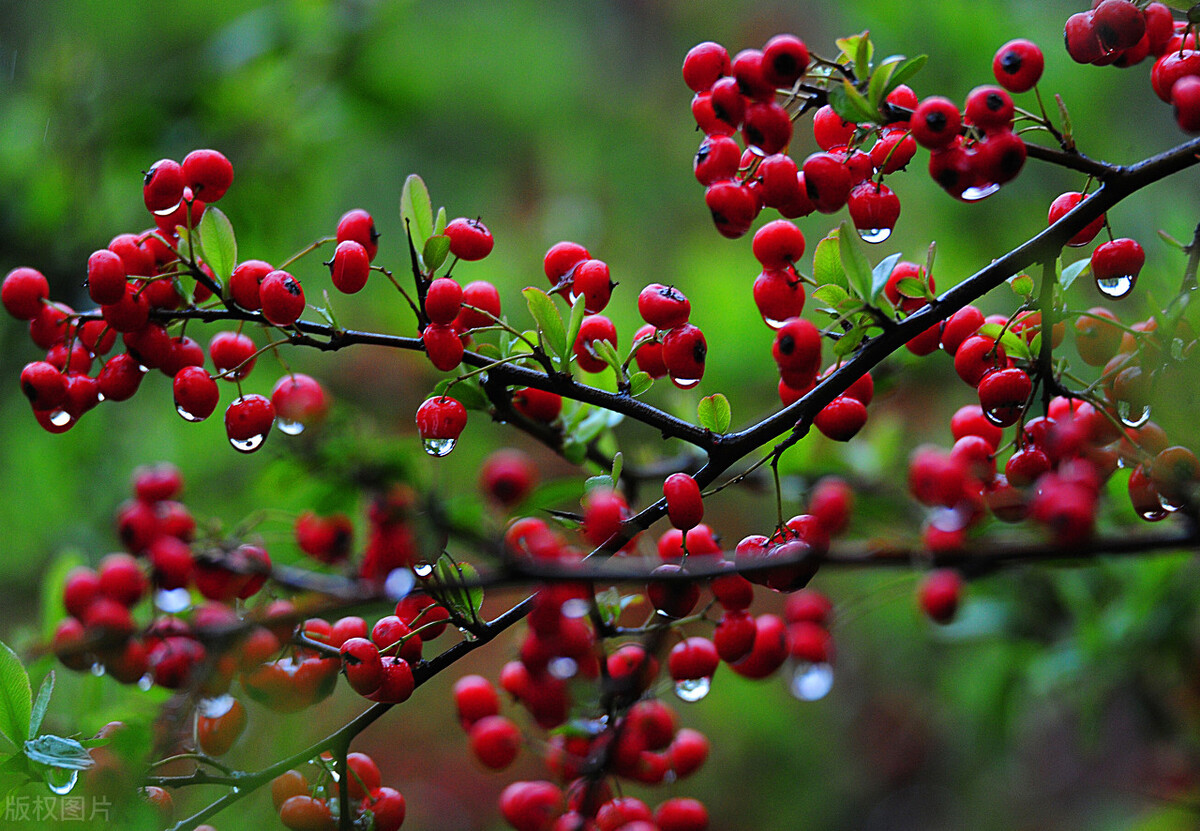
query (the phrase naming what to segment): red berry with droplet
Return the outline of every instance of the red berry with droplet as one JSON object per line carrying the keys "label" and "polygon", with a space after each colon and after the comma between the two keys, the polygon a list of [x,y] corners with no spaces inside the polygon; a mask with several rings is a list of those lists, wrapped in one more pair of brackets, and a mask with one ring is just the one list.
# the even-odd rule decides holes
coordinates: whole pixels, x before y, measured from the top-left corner
{"label": "red berry with droplet", "polygon": [[488,228],[479,219],[457,218],[448,223],[442,233],[450,239],[450,252],[459,259],[473,261],[485,258],[493,249],[494,239]]}

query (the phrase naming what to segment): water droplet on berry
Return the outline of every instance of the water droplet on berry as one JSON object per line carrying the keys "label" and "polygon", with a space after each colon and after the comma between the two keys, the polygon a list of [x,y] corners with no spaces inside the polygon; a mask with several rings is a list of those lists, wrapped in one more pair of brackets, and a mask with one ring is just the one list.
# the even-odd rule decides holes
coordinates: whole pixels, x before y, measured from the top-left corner
{"label": "water droplet on berry", "polygon": [[674,691],[677,697],[686,702],[694,702],[703,699],[709,692],[711,688],[711,676],[694,679],[683,679],[676,682],[674,686]]}
{"label": "water droplet on berry", "polygon": [[1137,513],[1142,520],[1150,522],[1157,522],[1165,519],[1168,515],[1168,511],[1162,508],[1148,508],[1138,509]]}
{"label": "water droplet on berry", "polygon": [[191,605],[191,595],[187,588],[179,588],[177,589],[159,589],[155,595],[155,605],[162,611],[169,614],[175,614],[187,610]]}
{"label": "water droplet on berry", "polygon": [[197,715],[213,719],[222,717],[232,709],[237,702],[230,694],[224,694],[219,696],[211,698],[204,698],[199,701],[196,708]]}
{"label": "water droplet on berry", "polygon": [[177,210],[182,202],[182,198],[180,201],[168,208],[153,211],[154,215],[164,217],[169,216]]}
{"label": "water droplet on berry", "polygon": [[414,572],[407,568],[399,568],[391,570],[385,579],[384,588],[389,600],[396,601],[404,598],[411,592],[415,584]]}
{"label": "water droplet on berry", "polygon": [[1119,275],[1095,280],[1097,289],[1108,298],[1119,299],[1128,295],[1133,289],[1135,282],[1135,277],[1128,275]]}
{"label": "water droplet on berry", "polygon": [[994,425],[1002,427],[1006,426],[1012,422],[1007,422],[1004,418],[1004,412],[1012,409],[1007,405],[1002,408],[991,408],[983,410],[983,415],[987,421]]}
{"label": "water droplet on berry", "polygon": [[802,701],[816,701],[822,699],[829,693],[834,679],[832,667],[827,663],[819,663],[801,662],[796,665],[790,680],[789,689],[793,696]]}
{"label": "water droplet on berry", "polygon": [[552,676],[560,680],[566,680],[575,676],[578,670],[578,665],[576,661],[568,657],[559,656],[550,660],[547,665],[547,672]]}
{"label": "water droplet on berry", "polygon": [[1178,511],[1184,506],[1180,503],[1174,501],[1168,497],[1160,493],[1158,497],[1159,502],[1165,511],[1171,513]]}
{"label": "water droplet on berry", "polygon": [[276,418],[276,426],[284,433],[293,436],[298,435],[304,431],[305,426],[302,422],[280,418]]}
{"label": "water droplet on berry", "polygon": [[91,665],[90,670],[91,674],[96,677],[103,677],[106,673],[106,668],[104,664],[100,662],[96,662]]}
{"label": "water droplet on berry", "polygon": [[688,379],[672,377],[671,379],[675,386],[681,389],[689,389],[696,386],[700,381],[701,379],[697,378],[693,379]]}
{"label": "water droplet on berry", "polygon": [[1001,186],[997,183],[992,183],[984,186],[967,188],[961,195],[961,200],[970,202],[982,200],[998,191]]}
{"label": "water droplet on berry", "polygon": [[1143,405],[1140,409],[1134,407],[1127,401],[1122,400],[1117,402],[1117,411],[1118,417],[1122,424],[1131,428],[1138,428],[1143,426],[1150,418],[1150,409],[1149,405]]}
{"label": "water droplet on berry", "polygon": [[237,450],[244,453],[249,453],[258,449],[263,443],[265,439],[265,434],[257,434],[244,439],[238,439],[230,438],[230,444]]}
{"label": "water droplet on berry", "polygon": [[413,566],[413,571],[416,576],[423,579],[427,578],[432,574],[433,570],[432,564],[426,561],[421,561]]}
{"label": "water droplet on berry", "polygon": [[787,321],[786,319],[780,320],[764,317],[764,321],[769,328],[774,329],[780,329],[785,325]]}
{"label": "water droplet on berry", "polygon": [[445,438],[439,439],[431,438],[423,439],[423,447],[426,453],[435,457],[442,457],[450,453],[456,445],[456,439],[452,438]]}
{"label": "water droplet on berry", "polygon": [[570,618],[581,618],[587,615],[589,611],[589,605],[587,601],[581,598],[571,598],[562,603],[561,610],[563,616]]}
{"label": "water droplet on berry", "polygon": [[74,788],[78,780],[78,770],[53,767],[46,772],[46,782],[50,791],[58,795],[66,795]]}
{"label": "water droplet on berry", "polygon": [[148,692],[153,686],[153,676],[149,673],[145,673],[140,677],[136,683],[138,689],[144,692]]}
{"label": "water droplet on berry", "polygon": [[876,244],[881,243],[888,239],[892,232],[892,228],[878,228],[874,229],[859,229],[858,233],[861,239],[867,243]]}
{"label": "water droplet on berry", "polygon": [[102,402],[106,400],[106,398],[103,393],[97,392],[96,395],[96,399],[98,403]]}
{"label": "water droplet on berry", "polygon": [[64,410],[59,409],[52,412],[49,417],[49,420],[54,426],[59,427],[65,426],[71,422],[72,418],[70,414]]}
{"label": "water droplet on berry", "polygon": [[177,403],[176,408],[178,414],[187,421],[192,422],[199,422],[203,420],[203,417],[198,416],[190,412],[183,406]]}

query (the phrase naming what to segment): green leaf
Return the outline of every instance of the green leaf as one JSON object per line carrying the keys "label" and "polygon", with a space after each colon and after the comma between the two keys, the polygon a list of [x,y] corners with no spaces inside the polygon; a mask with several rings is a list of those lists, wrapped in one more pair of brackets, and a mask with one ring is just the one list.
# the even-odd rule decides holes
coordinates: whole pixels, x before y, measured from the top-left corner
{"label": "green leaf", "polygon": [[621,371],[621,359],[612,344],[605,340],[596,339],[591,342],[591,348],[601,360],[604,360],[620,377]]}
{"label": "green leaf", "polygon": [[1030,297],[1034,290],[1034,283],[1032,278],[1027,274],[1022,273],[1015,275],[1008,281],[1013,291],[1020,296],[1025,297]]}
{"label": "green leaf", "polygon": [[527,301],[527,305],[543,336],[543,342],[550,352],[561,359],[568,356],[568,343],[564,326],[560,312],[550,297],[543,291],[535,287],[527,287],[521,292]]}
{"label": "green leaf", "polygon": [[91,767],[94,763],[88,751],[76,740],[47,734],[24,742],[24,754],[30,761],[47,766],[72,770],[84,770]]}
{"label": "green leaf", "polygon": [[447,215],[445,207],[439,207],[433,230],[433,235],[442,235],[447,224]]}
{"label": "green leaf", "polygon": [[1063,268],[1060,283],[1063,290],[1067,289],[1078,278],[1086,272],[1090,275],[1090,267],[1091,263],[1090,259],[1081,259]]}
{"label": "green leaf", "polygon": [[891,77],[897,68],[904,60],[904,56],[896,56],[887,60],[872,72],[869,83],[867,99],[869,106],[876,111],[886,95]]}
{"label": "green leaf", "polygon": [[928,60],[928,55],[919,55],[904,61],[891,74],[885,92],[885,96],[899,86],[907,81],[925,66]]}
{"label": "green leaf", "polygon": [[[871,288],[871,301],[875,302],[883,291],[896,264],[902,255],[898,252],[885,258],[872,269]],[[923,297],[927,294],[923,292],[916,297]]]}
{"label": "green leaf", "polygon": [[900,295],[910,298],[922,299],[926,297],[928,292],[928,288],[926,284],[921,281],[914,278],[908,277],[900,280],[896,285],[896,289]]}
{"label": "green leaf", "polygon": [[842,301],[846,300],[849,296],[845,289],[838,285],[834,284],[828,284],[819,287],[811,294],[814,300],[831,308],[836,308]]}
{"label": "green leaf", "polygon": [[1019,336],[997,323],[992,324],[986,324],[980,328],[978,333],[994,340],[997,339],[1010,357],[1029,361],[1031,355],[1028,344]]}
{"label": "green leaf", "polygon": [[571,354],[585,315],[585,301],[581,294],[573,301],[565,339],[565,348],[562,358],[562,371],[568,371]]}
{"label": "green leaf", "polygon": [[562,449],[563,456],[570,462],[577,465],[582,464],[586,457],[587,448],[586,443],[581,442],[573,437],[567,437],[564,441]]}
{"label": "green leaf", "polygon": [[412,237],[414,247],[419,251],[423,250],[425,242],[433,233],[433,216],[431,200],[427,187],[419,175],[411,174],[407,178],[403,186],[400,199],[401,218]]}
{"label": "green leaf", "polygon": [[869,299],[873,300],[871,267],[868,261],[855,242],[857,237],[850,227],[848,223],[844,221],[839,228],[839,250],[841,262],[850,285],[856,294],[863,299]]}
{"label": "green leaf", "polygon": [[639,371],[632,375],[629,380],[630,388],[630,395],[634,397],[638,397],[650,389],[653,384],[653,379],[647,372]]}
{"label": "green leaf", "polygon": [[36,700],[32,708],[28,736],[37,736],[43,721],[53,692],[55,681],[55,673],[51,670],[42,681]]}
{"label": "green leaf", "polygon": [[613,456],[612,473],[611,475],[614,482],[620,481],[620,477],[623,469],[623,453],[618,452]]}
{"label": "green leaf", "polygon": [[847,357],[855,351],[863,341],[866,335],[866,327],[857,327],[847,332],[834,343],[833,350],[835,355],[842,358]]}
{"label": "green leaf", "polygon": [[873,110],[867,101],[847,79],[843,79],[842,84],[832,86],[828,93],[828,102],[831,107],[843,120],[856,123],[861,122],[871,122],[878,119],[878,112]]}
{"label": "green leaf", "polygon": [[221,210],[210,205],[205,211],[197,229],[199,236],[197,242],[201,250],[205,262],[223,284],[227,283],[237,260],[237,244],[231,222]]}
{"label": "green leaf", "polygon": [[611,489],[615,488],[615,480],[610,474],[599,474],[586,479],[584,485],[584,492],[587,493],[597,489]]}
{"label": "green leaf", "polygon": [[621,595],[615,587],[610,587],[604,591],[596,593],[595,600],[602,619],[610,625],[615,624],[623,609]]}
{"label": "green leaf", "polygon": [[442,552],[435,565],[434,578],[441,589],[440,594],[453,613],[461,619],[473,621],[478,620],[478,611],[482,604],[483,590],[478,585],[464,586],[464,582],[478,582],[478,572],[469,562],[458,563],[446,552]]}
{"label": "green leaf", "polygon": [[931,241],[931,242],[927,250],[926,262],[925,266],[926,272],[926,279],[931,280],[934,272],[933,269],[936,256],[937,246],[936,241]]}
{"label": "green leaf", "polygon": [[698,405],[697,414],[700,425],[716,434],[723,434],[728,430],[731,420],[731,409],[727,397],[720,393],[716,393],[701,399]]}
{"label": "green leaf", "polygon": [[587,416],[579,423],[574,432],[574,438],[585,445],[591,442],[606,428],[610,426],[607,412],[601,409],[592,409]]}
{"label": "green leaf", "polygon": [[814,254],[814,279],[820,286],[833,285],[848,291],[849,285],[842,263],[839,242],[839,229],[834,229],[817,244]]}
{"label": "green leaf", "polygon": [[18,747],[29,738],[28,728],[31,721],[32,707],[32,691],[28,675],[20,660],[10,647],[0,641],[0,732]]}
{"label": "green leaf", "polygon": [[443,234],[435,234],[426,240],[423,248],[422,257],[430,273],[435,271],[446,261],[450,248],[450,239]]}

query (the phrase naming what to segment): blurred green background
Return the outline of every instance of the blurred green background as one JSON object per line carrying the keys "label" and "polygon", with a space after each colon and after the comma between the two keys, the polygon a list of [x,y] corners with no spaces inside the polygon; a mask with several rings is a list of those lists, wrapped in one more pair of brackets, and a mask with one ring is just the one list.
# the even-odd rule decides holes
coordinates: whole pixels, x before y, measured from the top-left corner
{"label": "blurred green background", "polygon": [[[83,309],[86,256],[117,234],[147,228],[139,173],[156,160],[214,146],[234,161],[236,182],[221,204],[237,231],[241,256],[278,262],[332,229],[346,209],[369,209],[383,235],[378,261],[402,274],[407,266],[397,199],[406,174],[419,172],[450,216],[480,216],[497,237],[494,255],[455,274],[498,284],[509,315],[527,325],[517,291],[543,282],[540,257],[552,242],[573,238],[607,261],[621,285],[610,308],[625,348],[636,325],[633,296],[647,282],[675,283],[687,294],[711,348],[707,374],[697,394],[656,388],[650,399],[691,418],[697,397],[719,391],[731,398],[735,426],[748,424],[777,406],[769,332],[758,319],[749,290],[757,270],[747,238],[733,243],[715,234],[690,167],[697,141],[678,67],[690,45],[714,39],[735,52],[790,30],[831,58],[834,38],[869,28],[879,54],[930,54],[914,89],[962,100],[974,85],[990,82],[993,51],[1011,37],[1030,37],[1047,51],[1043,95],[1063,94],[1084,153],[1115,162],[1134,162],[1181,140],[1168,109],[1148,89],[1149,62],[1128,71],[1074,66],[1060,47],[1063,20],[1083,3],[980,0],[967,4],[876,2],[490,2],[62,3],[0,2],[0,272],[30,264],[50,277],[53,297]],[[754,684],[720,674],[709,698],[680,708],[682,722],[708,731],[714,752],[704,772],[670,791],[705,799],[716,829],[1193,829],[1199,695],[1194,605],[1199,574],[1190,559],[1161,557],[1074,570],[1016,569],[975,586],[961,623],[935,633],[916,615],[912,574],[824,574],[816,581],[838,601],[836,686],[823,702],[797,703],[778,679]],[[191,426],[173,414],[167,378],[153,373],[133,402],[100,406],[62,437],[40,431],[15,383],[21,365],[38,357],[22,324],[4,317],[0,322],[0,462],[1,575],[7,594],[0,635],[26,647],[46,631],[39,586],[64,555],[92,562],[117,546],[111,519],[136,465],[166,459],[184,470],[190,508],[231,525],[256,509],[355,509],[358,496],[329,473],[338,452],[384,459],[422,485],[459,497],[471,489],[481,456],[513,436],[475,413],[461,449],[434,463],[417,453],[411,414],[437,377],[422,361],[373,349],[288,359],[328,383],[340,409],[324,433],[291,441],[277,434],[258,455],[240,456],[226,445],[219,418]],[[863,439],[842,447],[811,437],[788,457],[791,473],[854,472],[883,480],[860,505],[854,531],[879,538],[914,539],[921,518],[895,499],[908,451],[923,439],[950,444],[944,415],[973,399],[940,354],[921,361],[893,358]],[[513,776],[484,776],[470,760],[449,706],[447,677],[422,690],[355,745],[379,754],[386,781],[408,796],[412,829],[499,829],[492,797],[510,779],[544,775],[531,760]],[[998,195],[968,208],[946,197],[924,174],[925,152],[893,183],[904,204],[898,229],[873,258],[897,251],[918,262],[936,239],[938,289],[949,287],[1044,226],[1048,202],[1083,178],[1033,163]],[[1200,216],[1194,172],[1110,211],[1115,234],[1142,239],[1149,257],[1139,291],[1118,309],[1126,322],[1139,319],[1178,284],[1184,259],[1153,238],[1158,228],[1186,241]],[[360,706],[344,688],[312,718],[253,711],[251,732],[229,759],[252,768],[303,744]],[[157,701],[102,679],[72,677],[51,712],[56,729],[89,733],[136,705],[148,717]],[[412,321],[383,280],[336,304],[343,325],[395,332]],[[710,516],[729,543],[772,522],[768,494],[732,494]],[[218,829],[272,827],[269,800],[257,794],[214,822]],[[1168,428],[1188,423],[1193,384],[1155,412]],[[647,431],[621,428],[623,448],[635,460],[663,450]],[[286,519],[262,525],[278,559],[293,559]],[[492,673],[516,648],[509,639],[462,669]],[[811,248],[841,217],[812,216],[800,221]],[[281,371],[267,358],[245,388],[266,394]],[[295,273],[319,288],[324,268],[310,257]],[[791,152],[799,159],[815,148],[802,122]],[[1082,284],[1069,297],[1076,308],[1102,300]],[[1132,512],[1117,499],[1106,523],[1132,523]],[[184,794],[179,817],[212,794]],[[984,311],[1012,310],[1004,288]],[[542,456],[547,476],[569,470]],[[204,344],[213,330],[188,330]]]}

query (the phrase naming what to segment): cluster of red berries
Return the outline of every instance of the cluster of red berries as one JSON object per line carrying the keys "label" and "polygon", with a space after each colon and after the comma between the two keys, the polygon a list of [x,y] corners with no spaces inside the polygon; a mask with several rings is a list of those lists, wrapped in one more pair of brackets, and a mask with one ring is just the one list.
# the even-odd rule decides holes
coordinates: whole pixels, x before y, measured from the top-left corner
{"label": "cluster of red berries", "polygon": [[700,328],[689,322],[691,303],[677,287],[653,283],[644,287],[638,296],[638,311],[645,323],[634,335],[634,346],[638,368],[653,378],[669,377],[674,385],[681,389],[688,389],[697,385],[703,376],[707,354],[707,342]]}
{"label": "cluster of red berries", "polygon": [[[472,330],[494,325],[501,311],[499,295],[494,285],[486,281],[478,281],[462,286],[448,273],[422,283],[424,316],[428,319],[420,334],[429,361],[440,371],[452,371],[460,364]],[[492,234],[479,219],[457,218],[448,223],[443,233],[449,239],[449,252],[459,260],[472,261],[483,259],[491,252],[494,242]]]}
{"label": "cluster of red berries", "polygon": [[[313,782],[302,770],[289,770],[271,781],[272,799],[282,824],[293,831],[336,831],[340,826],[337,812],[339,783],[335,775],[336,770],[331,755],[325,753],[310,765],[314,770]],[[404,796],[396,789],[383,785],[381,772],[373,759],[365,753],[351,751],[346,758],[347,789],[354,812],[353,827],[368,827],[378,831],[396,831],[402,826],[406,816],[407,806]]]}
{"label": "cluster of red berries", "polygon": [[1140,7],[1129,0],[1095,0],[1091,10],[1071,15],[1065,23],[1064,38],[1068,53],[1076,62],[1127,68],[1140,63],[1150,55],[1156,59],[1151,72],[1151,86],[1161,100],[1172,105],[1177,123],[1185,132],[1200,133],[1200,57],[1191,23],[1185,20],[1175,21],[1170,8],[1161,2],[1152,2]]}

